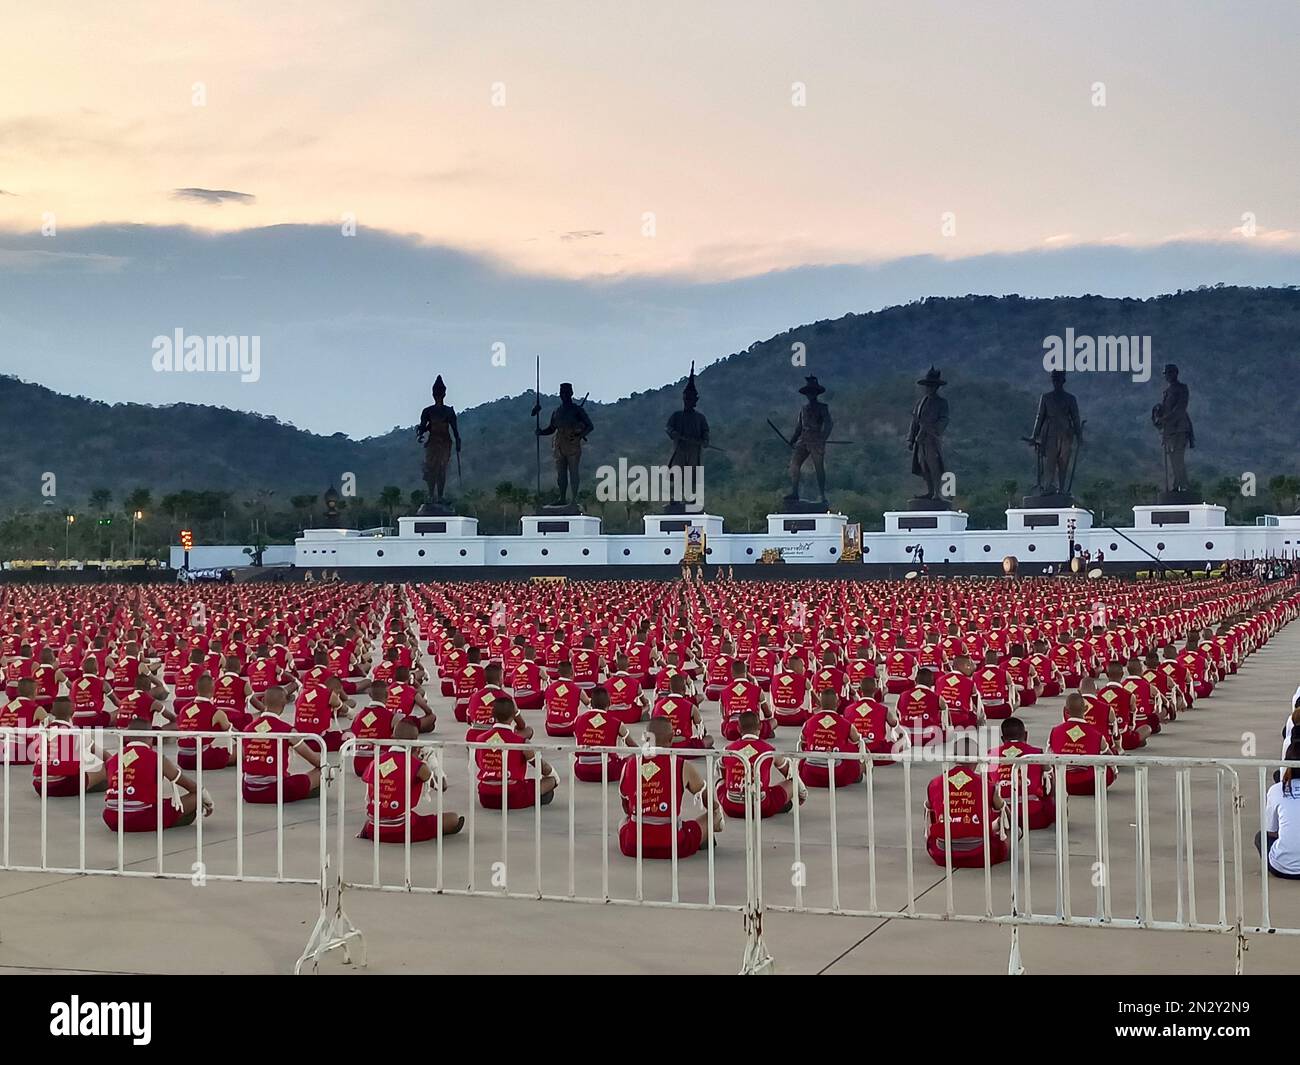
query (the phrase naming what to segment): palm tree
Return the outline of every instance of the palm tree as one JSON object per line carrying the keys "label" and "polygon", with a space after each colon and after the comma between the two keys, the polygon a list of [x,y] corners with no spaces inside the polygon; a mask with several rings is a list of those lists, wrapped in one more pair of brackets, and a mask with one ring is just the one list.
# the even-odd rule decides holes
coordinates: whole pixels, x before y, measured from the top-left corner
{"label": "palm tree", "polygon": [[151,491],[147,488],[138,487],[129,493],[124,502],[125,507],[127,511],[133,513],[138,511],[143,512],[153,508]]}
{"label": "palm tree", "polygon": [[1242,485],[1240,481],[1230,476],[1224,476],[1214,483],[1210,492],[1211,499],[1229,508],[1232,503],[1240,494]]}
{"label": "palm tree", "polygon": [[106,510],[112,498],[112,492],[105,488],[95,488],[90,495],[90,504],[93,509],[101,513]]}
{"label": "palm tree", "polygon": [[1007,508],[1010,509],[1014,507],[1014,498],[1018,489],[1018,483],[1014,480],[1007,480],[1002,483],[1001,490],[1005,496],[1007,501]]}
{"label": "palm tree", "polygon": [[1092,483],[1087,492],[1087,498],[1093,510],[1097,512],[1104,518],[1106,510],[1110,507],[1115,483],[1105,479],[1098,479]]}
{"label": "palm tree", "polygon": [[501,513],[502,527],[506,526],[508,518],[509,509],[513,504],[515,496],[515,487],[511,481],[504,481],[497,484],[494,492],[495,498],[500,508]]}
{"label": "palm tree", "polygon": [[380,507],[386,512],[388,519],[387,524],[392,525],[395,510],[402,505],[403,493],[399,487],[390,485],[382,488],[379,499]]}
{"label": "palm tree", "polygon": [[414,489],[409,494],[409,503],[412,509],[417,510],[428,502],[428,494],[425,490],[419,489]]}
{"label": "palm tree", "polygon": [[292,508],[299,515],[299,524],[306,526],[312,519],[312,512],[317,498],[311,494],[300,494],[291,497],[289,501]]}
{"label": "palm tree", "polygon": [[1291,513],[1296,507],[1297,497],[1300,496],[1300,478],[1280,474],[1270,479],[1268,486],[1279,514]]}

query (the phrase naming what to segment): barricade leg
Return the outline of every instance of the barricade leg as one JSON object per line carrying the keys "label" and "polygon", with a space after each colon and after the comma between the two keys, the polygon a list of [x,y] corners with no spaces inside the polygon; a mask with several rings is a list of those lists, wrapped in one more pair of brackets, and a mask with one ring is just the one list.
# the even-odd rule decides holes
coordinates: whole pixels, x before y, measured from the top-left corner
{"label": "barricade leg", "polygon": [[318,971],[320,958],[333,949],[342,949],[344,964],[352,964],[352,944],[354,940],[359,948],[359,964],[363,967],[367,965],[368,956],[364,936],[344,912],[342,902],[343,887],[341,877],[335,877],[332,886],[323,869],[321,885],[321,910],[303,953],[295,963],[294,974],[299,976],[309,961],[314,972]]}
{"label": "barricade leg", "polygon": [[761,822],[761,786],[757,774],[752,773],[752,767],[746,765],[745,839],[747,896],[744,918],[746,943],[739,975],[773,975],[775,971],[774,959],[767,947],[763,935],[764,912],[759,834]]}
{"label": "barricade leg", "polygon": [[[342,869],[331,875],[329,854],[322,843],[320,882],[320,910],[315,924],[302,954],[294,965],[294,974],[299,975],[310,961],[313,973],[318,971],[320,958],[334,949],[342,949],[344,964],[352,964],[352,942],[359,946],[359,964],[363,967],[367,964],[368,954],[364,936],[344,912],[342,899],[344,887]],[[341,766],[323,766],[321,790],[322,812],[326,809],[327,784],[339,783],[339,855],[344,854],[344,840],[346,775]],[[322,834],[326,830],[322,813]]]}

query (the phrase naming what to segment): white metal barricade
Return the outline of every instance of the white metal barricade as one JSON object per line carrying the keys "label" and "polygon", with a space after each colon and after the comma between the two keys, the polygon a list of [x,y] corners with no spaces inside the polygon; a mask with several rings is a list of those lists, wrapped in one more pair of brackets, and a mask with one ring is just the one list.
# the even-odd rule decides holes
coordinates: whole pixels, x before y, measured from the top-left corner
{"label": "white metal barricade", "polygon": [[[1067,927],[1211,933],[1236,937],[1238,971],[1249,934],[1300,934],[1300,927],[1278,927],[1268,913],[1266,879],[1260,919],[1246,920],[1240,771],[1246,765],[1263,780],[1275,765],[1241,760],[1148,757],[1140,755],[1080,756],[1026,755],[1008,762],[1005,809],[995,811],[988,791],[981,794],[983,824],[1000,823],[1003,853],[985,844],[975,868],[955,868],[947,789],[933,844],[940,863],[927,851],[928,822],[922,801],[930,780],[962,764],[986,774],[995,763],[986,755],[963,758],[914,752],[910,758],[774,752],[745,763],[745,817],[730,819],[717,847],[706,833],[700,856],[688,859],[673,852],[665,864],[645,857],[638,824],[636,849],[616,869],[610,865],[618,846],[610,809],[608,758],[666,754],[672,766],[689,756],[706,782],[699,807],[711,821],[720,769],[729,751],[647,752],[631,748],[602,748],[603,783],[574,781],[574,749],[539,743],[528,747],[564,766],[552,811],[543,810],[541,780],[533,775],[531,807],[481,810],[472,789],[454,862],[443,837],[413,846],[409,832],[396,844],[351,841],[349,829],[365,816],[347,799],[353,741],[346,742],[338,796],[338,834],[333,903],[321,918],[338,926],[316,942],[314,957],[358,934],[342,912],[342,894],[353,889],[734,911],[742,914],[746,937],[741,972],[771,972],[774,963],[762,936],[765,913],[782,912],[990,924],[1011,930],[1009,971],[1020,972],[1019,928]],[[861,780],[838,788],[830,771],[824,788],[807,788],[807,799],[779,817],[762,819],[763,760],[787,759],[794,777],[811,756],[826,765],[861,763]],[[418,748],[440,769],[463,766],[472,786],[476,744],[381,740],[383,749]],[[1048,828],[1030,829],[1028,796],[1031,767],[1041,767],[1057,797],[1055,822]],[[1101,784],[1110,768],[1123,783],[1073,795],[1075,776]],[[435,788],[431,808],[441,818],[446,811],[444,792]],[[360,859],[365,872],[347,872]],[[523,854],[523,877],[513,863]],[[1203,823],[1210,842],[1196,835]]]}
{"label": "white metal barricade", "polygon": [[[325,885],[322,870],[328,869],[326,779],[333,774],[322,738],[313,734],[197,731],[33,727],[0,729],[0,870],[98,876],[184,880],[198,886],[210,881]],[[125,789],[118,789],[115,830],[100,817],[108,804],[101,786],[87,793],[87,773],[81,770],[81,756],[86,739],[104,764],[130,741],[143,741],[156,756],[154,831],[128,832],[124,816]],[[274,802],[250,803],[244,796],[244,748],[249,741],[274,743],[277,768],[285,750],[305,743],[317,754],[322,766],[319,794],[299,803],[285,803],[283,774],[276,777]],[[194,744],[195,769],[183,771],[194,781],[197,811],[191,823],[164,830],[163,811],[173,789],[164,776],[164,757],[176,763],[174,744],[179,738]],[[49,768],[54,760],[78,762],[76,795],[53,796]],[[204,769],[203,745],[211,740],[230,744],[230,769]],[[291,829],[306,827],[316,836],[308,853],[286,857],[286,841]],[[210,786],[221,793],[213,802],[214,814],[222,814],[220,831],[202,811]],[[250,839],[262,841],[269,831],[273,844],[250,860]],[[224,819],[233,804],[233,826]],[[293,816],[297,807],[307,816]],[[224,853],[233,844],[233,856]]]}
{"label": "white metal barricade", "polygon": [[[745,932],[742,973],[773,971],[762,928],[767,912],[1006,925],[1011,935],[1009,971],[1023,971],[1018,931],[1026,927],[1107,928],[1233,935],[1239,972],[1250,936],[1300,934],[1299,905],[1272,896],[1265,846],[1252,855],[1242,812],[1255,805],[1263,838],[1266,797],[1275,770],[1295,764],[1243,759],[1164,758],[1135,754],[1096,756],[1023,755],[1006,763],[1005,810],[997,811],[987,791],[981,793],[980,821],[1005,841],[1005,854],[985,843],[973,868],[956,868],[946,788],[932,839],[923,800],[930,781],[960,764],[985,775],[998,765],[986,754],[958,759],[948,750],[907,756],[775,752],[750,759],[722,750],[583,749],[549,743],[527,745],[552,763],[559,782],[550,810],[544,809],[542,782],[534,772],[530,807],[485,809],[477,803],[475,755],[490,744],[379,740],[383,751],[407,749],[466,786],[454,793],[465,817],[462,834],[413,844],[409,821],[399,844],[353,838],[365,819],[365,786],[352,770],[358,741],[346,739],[337,766],[327,762],[322,738],[305,734],[186,733],[186,739],[231,741],[236,771],[193,770],[199,794],[211,783],[234,784],[233,817],[217,835],[203,817],[177,832],[142,833],[86,829],[104,803],[81,782],[76,796],[54,797],[29,760],[46,761],[51,743],[89,736],[105,756],[131,738],[163,753],[180,734],[170,731],[4,729],[0,733],[6,753],[25,743],[26,765],[6,756],[0,766],[0,870],[91,875],[319,885],[321,910],[295,972],[336,948],[365,950],[364,940],[343,909],[344,892],[351,889],[738,912]],[[667,824],[694,819],[711,826],[718,811],[717,784],[728,759],[743,761],[744,816],[730,818],[719,838],[702,828],[698,855],[681,855],[674,831],[664,860],[647,857],[643,822],[619,845],[624,812],[611,759],[632,759],[637,768],[663,755],[673,776],[688,761],[705,784],[697,796],[675,798],[664,812]],[[313,745],[323,765],[321,794],[309,802],[285,804],[281,779],[274,804],[247,804],[242,796],[242,745],[252,738]],[[780,815],[763,819],[763,787],[781,758],[794,779],[812,758],[829,770],[838,763],[861,764],[861,778],[837,787],[835,773]],[[1031,828],[1031,775],[1038,769],[1050,780],[1056,815],[1050,827]],[[286,836],[305,827],[316,834],[308,869],[302,848],[286,856]],[[577,755],[599,757],[600,781],[578,781],[574,775]],[[429,788],[429,810],[440,818],[447,812],[447,792]],[[1069,794],[1078,778],[1095,782],[1092,794]],[[272,837],[257,861],[248,847]],[[1112,788],[1100,786],[1110,769],[1119,774]],[[335,789],[333,826],[325,782]],[[164,840],[186,840],[184,848],[165,847]]]}
{"label": "white metal barricade", "polygon": [[[312,958],[341,945],[357,931],[343,912],[341,898],[346,889],[495,897],[609,905],[731,911],[749,915],[753,888],[744,836],[722,867],[712,831],[702,826],[700,850],[694,857],[678,854],[678,832],[669,833],[669,854],[662,861],[647,856],[644,824],[636,818],[633,853],[611,859],[611,851],[620,849],[620,830],[626,816],[617,799],[618,774],[610,768],[630,760],[639,768],[651,757],[664,756],[674,780],[681,764],[692,763],[705,784],[698,795],[673,796],[663,814],[669,823],[699,819],[711,825],[719,812],[713,783],[724,760],[745,760],[722,751],[620,747],[575,749],[554,744],[528,743],[539,763],[550,760],[559,782],[550,811],[545,809],[541,772],[531,773],[532,802],[524,808],[485,808],[477,799],[476,753],[502,749],[487,743],[401,740],[359,741],[350,737],[344,741],[337,794],[337,836],[332,895],[322,907],[321,925],[326,931],[308,947]],[[375,830],[370,840],[356,841],[351,837],[364,822],[365,783],[350,791],[351,764],[360,747],[364,758],[372,741],[384,755],[401,749],[433,766],[433,782],[453,766],[469,785],[461,835],[452,837],[460,854],[453,863],[442,831],[422,845],[411,842],[411,817],[407,816],[402,841],[384,844]],[[577,756],[599,759],[600,781],[578,781],[574,772]],[[441,822],[448,810],[443,788],[431,787],[427,811]],[[544,838],[564,848],[565,856],[548,866]],[[364,860],[368,875],[348,872],[355,860]],[[407,774],[404,810],[411,809],[412,784]],[[637,771],[637,805],[641,802],[642,775]],[[349,794],[361,797],[349,806]]]}
{"label": "white metal barricade", "polygon": [[[1266,781],[1279,764],[1254,760],[1157,757],[1134,754],[1097,756],[1025,755],[1000,763],[1008,772],[1005,808],[995,811],[987,788],[981,792],[984,843],[972,849],[981,858],[974,868],[955,870],[948,788],[941,788],[943,807],[933,843],[942,861],[927,850],[928,818],[918,791],[936,778],[964,764],[985,777],[999,763],[986,755],[959,758],[941,748],[937,754],[915,751],[908,757],[868,756],[859,782],[836,788],[833,773],[822,791],[826,830],[816,844],[827,852],[819,868],[811,868],[806,828],[807,808],[796,805],[787,827],[760,820],[754,827],[756,880],[762,886],[758,911],[836,914],[890,920],[924,920],[1007,925],[1011,932],[1009,972],[1023,972],[1018,933],[1022,926],[1108,928],[1234,935],[1237,972],[1242,971],[1248,936],[1255,934],[1300,934],[1300,923],[1281,924],[1270,915],[1266,846],[1255,863],[1242,829],[1242,773],[1258,776],[1260,828],[1263,835]],[[1049,778],[1056,816],[1049,827],[1030,829],[1030,778],[1036,766]],[[793,887],[783,899],[771,890],[782,877],[764,877],[763,865],[779,865],[783,877],[787,864],[774,856],[787,847]],[[1248,920],[1244,874],[1251,865],[1260,870],[1259,918]],[[880,829],[880,814],[887,808],[901,824],[892,838]],[[853,841],[844,847],[845,803],[853,803]],[[897,864],[891,877],[880,876],[881,854],[888,847]],[[832,763],[859,763],[856,754],[816,755]],[[788,758],[797,769],[809,755],[775,753],[764,758]],[[1112,769],[1127,786],[1108,789],[1103,780]],[[1210,843],[1199,850],[1197,827],[1203,824]],[[858,866],[847,878],[842,867],[847,854]],[[814,883],[822,887],[818,900],[806,897]],[[1127,830],[1132,840],[1119,842],[1115,833]],[[893,905],[881,898],[887,888],[894,893]],[[924,903],[931,896],[943,900],[940,906]]]}

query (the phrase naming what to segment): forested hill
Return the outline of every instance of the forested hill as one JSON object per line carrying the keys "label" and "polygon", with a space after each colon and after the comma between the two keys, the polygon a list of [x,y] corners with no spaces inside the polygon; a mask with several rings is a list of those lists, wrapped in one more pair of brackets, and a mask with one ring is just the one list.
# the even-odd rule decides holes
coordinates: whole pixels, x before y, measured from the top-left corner
{"label": "forested hill", "polygon": [[[1034,471],[1032,451],[1019,439],[1030,432],[1038,395],[1049,386],[1043,367],[1044,339],[1053,335],[1151,337],[1150,380],[1136,383],[1127,373],[1073,373],[1068,382],[1088,423],[1075,492],[1087,504],[1120,515],[1162,479],[1161,455],[1148,413],[1162,391],[1162,364],[1176,361],[1191,391],[1197,443],[1188,463],[1204,497],[1233,502],[1237,516],[1295,505],[1300,387],[1300,290],[1216,287],[1148,299],[983,297],[936,299],[799,326],[711,364],[697,375],[701,406],[720,450],[706,453],[707,508],[739,528],[761,521],[785,493],[787,448],[765,423],[769,417],[789,434],[805,374],[816,374],[825,386],[841,444],[830,449],[830,500],[870,528],[916,490],[903,444],[918,377],[933,363],[943,371],[952,414],[945,451],[957,479],[957,503],[979,520],[999,521],[1005,503],[1030,489]],[[157,407],[99,402],[0,377],[0,421],[7,429],[0,473],[0,501],[8,511],[40,508],[41,473],[57,471],[60,507],[98,495],[100,506],[119,507],[132,490],[148,489],[154,502],[187,489],[235,509],[271,489],[284,512],[295,495],[303,521],[311,509],[301,497],[318,494],[350,470],[366,503],[353,516],[362,525],[384,486],[419,490],[420,452],[409,429],[363,440],[311,434],[266,417],[191,404]],[[480,515],[485,529],[511,525],[535,479],[530,393],[462,411],[464,509]],[[587,407],[596,425],[584,463],[587,492],[600,463],[663,463],[671,450],[662,425],[680,402],[681,379],[654,391]],[[604,506],[609,530],[639,526],[640,507]],[[1234,485],[1249,471],[1258,480],[1258,496],[1242,498]],[[718,353],[683,351],[682,366],[706,363]]]}

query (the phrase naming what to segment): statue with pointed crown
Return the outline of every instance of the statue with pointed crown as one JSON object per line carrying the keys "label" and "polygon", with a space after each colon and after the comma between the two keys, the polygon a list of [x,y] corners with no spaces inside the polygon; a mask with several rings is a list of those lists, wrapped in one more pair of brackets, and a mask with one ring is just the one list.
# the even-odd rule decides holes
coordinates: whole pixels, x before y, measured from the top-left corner
{"label": "statue with pointed crown", "polygon": [[683,393],[683,408],[670,414],[665,431],[674,444],[667,466],[673,473],[673,497],[667,510],[673,512],[682,510],[689,494],[698,500],[697,494],[685,492],[684,488],[701,483],[703,467],[703,452],[709,445],[709,425],[707,420],[696,408],[699,399],[695,376],[694,361]]}

